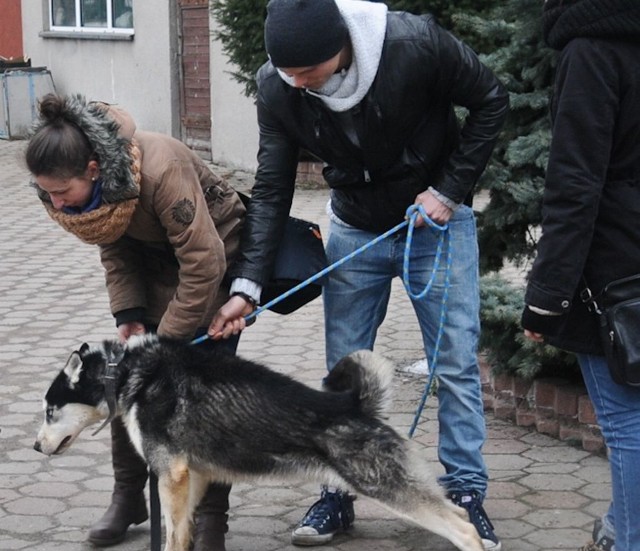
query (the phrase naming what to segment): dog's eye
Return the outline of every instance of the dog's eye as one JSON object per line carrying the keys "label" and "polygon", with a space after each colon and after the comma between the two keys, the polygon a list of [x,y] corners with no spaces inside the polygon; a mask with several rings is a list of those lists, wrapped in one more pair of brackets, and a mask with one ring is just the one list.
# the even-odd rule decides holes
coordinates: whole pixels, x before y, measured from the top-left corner
{"label": "dog's eye", "polygon": [[53,419],[54,409],[53,407],[47,407],[46,410],[45,414],[46,418],[46,421],[50,421]]}

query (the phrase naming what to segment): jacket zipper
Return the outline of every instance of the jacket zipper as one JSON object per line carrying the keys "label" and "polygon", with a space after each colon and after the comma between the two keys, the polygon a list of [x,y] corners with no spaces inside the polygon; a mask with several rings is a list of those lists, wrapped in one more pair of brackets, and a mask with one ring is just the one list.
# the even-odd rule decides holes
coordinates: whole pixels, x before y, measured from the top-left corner
{"label": "jacket zipper", "polygon": [[[321,115],[317,112],[313,125],[314,133],[316,140],[320,140],[321,128],[320,130],[321,122]],[[368,168],[364,167],[363,170],[363,178],[366,183],[371,183],[371,177]],[[375,112],[379,119],[381,119],[381,112],[379,106],[376,104],[374,107]]]}

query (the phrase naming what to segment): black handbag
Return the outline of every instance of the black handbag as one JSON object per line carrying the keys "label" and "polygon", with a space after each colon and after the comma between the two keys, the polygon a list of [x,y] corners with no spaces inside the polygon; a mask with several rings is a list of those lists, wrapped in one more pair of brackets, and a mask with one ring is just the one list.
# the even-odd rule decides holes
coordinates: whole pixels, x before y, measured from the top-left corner
{"label": "black handbag", "polygon": [[613,379],[616,383],[636,386],[640,386],[640,275],[634,275],[608,283],[597,297],[592,297],[587,286],[583,302],[593,305],[593,309],[599,316],[600,334],[608,365]]}
{"label": "black handbag", "polygon": [[[260,305],[264,305],[320,272],[327,267],[327,259],[319,226],[315,223],[289,216],[286,225],[283,237],[279,244],[275,264],[269,281],[262,289]],[[303,287],[294,293],[271,306],[267,309],[280,314],[289,314],[318,297],[321,293],[325,276]],[[251,199],[242,193],[238,193],[246,207]]]}

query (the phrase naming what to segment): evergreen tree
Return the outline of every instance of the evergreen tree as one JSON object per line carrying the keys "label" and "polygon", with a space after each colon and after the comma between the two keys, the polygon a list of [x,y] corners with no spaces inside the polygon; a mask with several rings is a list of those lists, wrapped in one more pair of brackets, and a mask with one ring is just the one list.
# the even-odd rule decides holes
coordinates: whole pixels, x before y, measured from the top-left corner
{"label": "evergreen tree", "polygon": [[218,24],[218,28],[214,33],[214,37],[221,42],[223,50],[237,69],[231,72],[232,77],[245,86],[245,93],[248,97],[255,96],[256,91],[255,74],[261,65],[268,60],[264,47],[264,21],[266,17],[266,8],[267,0],[211,0],[210,9]]}
{"label": "evergreen tree", "polygon": [[536,229],[541,221],[541,204],[550,139],[549,103],[552,93],[555,53],[544,45],[541,24],[542,7],[539,0],[508,0],[484,16],[467,14],[453,16],[454,25],[466,34],[477,35],[486,53],[480,57],[499,77],[510,92],[510,113],[490,163],[478,187],[489,192],[489,203],[478,215],[481,271],[486,274],[481,281],[481,314],[482,330],[480,346],[486,351],[495,370],[513,372],[527,379],[550,372],[559,372],[575,378],[579,374],[574,356],[525,339],[520,324],[520,317],[524,302],[524,282],[508,281],[497,274],[508,262],[525,269],[534,257],[537,238]]}
{"label": "evergreen tree", "polygon": [[482,254],[482,272],[501,270],[507,260],[520,265],[534,257],[536,237],[530,229],[539,224],[542,193],[550,139],[549,107],[555,56],[543,43],[541,24],[541,3],[537,0],[508,0],[505,4],[493,10],[488,18],[465,15],[456,16],[456,24],[467,32],[477,33],[486,44],[493,40],[489,53],[481,55],[482,61],[492,68],[510,92],[510,113],[490,164],[481,181],[480,188],[489,191],[490,201],[479,217],[479,237]]}
{"label": "evergreen tree", "polygon": [[440,25],[453,32],[458,37],[474,48],[476,52],[484,51],[486,44],[484,38],[475,32],[467,32],[467,29],[457,25],[457,21],[463,13],[466,16],[478,16],[488,11],[499,4],[499,0],[391,0],[387,2],[391,10],[405,11],[416,14],[429,13],[436,17]]}

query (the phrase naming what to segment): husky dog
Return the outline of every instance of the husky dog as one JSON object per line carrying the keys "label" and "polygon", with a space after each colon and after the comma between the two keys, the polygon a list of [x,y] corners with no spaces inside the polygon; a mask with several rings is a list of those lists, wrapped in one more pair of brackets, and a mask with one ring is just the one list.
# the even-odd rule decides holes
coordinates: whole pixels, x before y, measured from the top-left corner
{"label": "husky dog", "polygon": [[302,478],[351,489],[373,499],[394,512],[447,539],[462,551],[483,551],[482,543],[466,512],[449,501],[408,442],[380,419],[388,398],[394,367],[387,361],[369,351],[359,351],[344,358],[325,379],[326,392],[319,391],[246,359],[152,335],[131,338],[126,345],[109,340],[94,348],[84,344],[73,353],[44,396],[45,418],[33,448],[47,455],[64,453],[84,428],[103,420],[102,428],[118,414],[122,418],[135,447],[158,477],[161,505],[165,515],[166,551],[187,551],[191,542],[192,514],[210,481],[229,483],[267,477]]}

